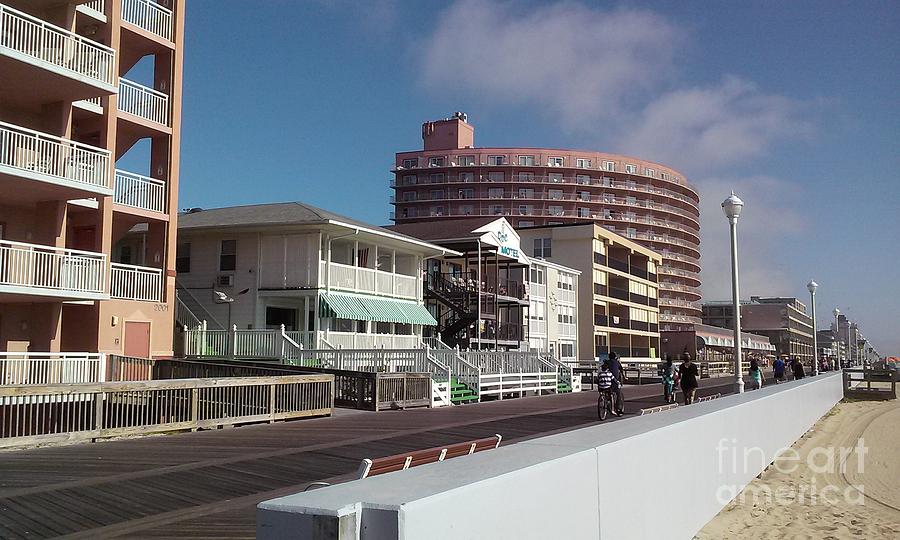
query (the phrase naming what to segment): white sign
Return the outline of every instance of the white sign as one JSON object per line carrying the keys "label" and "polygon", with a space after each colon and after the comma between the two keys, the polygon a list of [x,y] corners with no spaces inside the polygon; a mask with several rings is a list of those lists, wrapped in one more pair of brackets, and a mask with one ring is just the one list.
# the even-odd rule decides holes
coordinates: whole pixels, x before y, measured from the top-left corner
{"label": "white sign", "polygon": [[472,231],[475,233],[485,233],[479,238],[482,242],[497,247],[499,255],[516,260],[526,265],[530,264],[530,260],[522,251],[520,245],[520,237],[505,218],[500,218]]}

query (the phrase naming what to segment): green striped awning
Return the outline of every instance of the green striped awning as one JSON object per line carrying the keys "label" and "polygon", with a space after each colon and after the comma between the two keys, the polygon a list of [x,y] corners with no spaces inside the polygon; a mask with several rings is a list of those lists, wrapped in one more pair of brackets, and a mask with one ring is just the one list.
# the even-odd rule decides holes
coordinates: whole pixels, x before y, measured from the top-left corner
{"label": "green striped awning", "polygon": [[328,292],[321,295],[320,311],[321,316],[355,320],[363,320],[436,326],[437,322],[424,306],[417,303],[370,296],[362,296],[340,293]]}

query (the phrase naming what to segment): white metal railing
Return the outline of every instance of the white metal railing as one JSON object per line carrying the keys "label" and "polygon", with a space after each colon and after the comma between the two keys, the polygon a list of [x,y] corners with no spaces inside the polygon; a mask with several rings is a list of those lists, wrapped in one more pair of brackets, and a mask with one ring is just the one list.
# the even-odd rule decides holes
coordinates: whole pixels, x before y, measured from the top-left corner
{"label": "white metal railing", "polygon": [[169,126],[169,98],[167,94],[125,79],[121,77],[119,81],[118,109],[122,111],[148,120],[165,126]]}
{"label": "white metal railing", "polygon": [[86,7],[100,13],[105,13],[105,0],[93,0],[82,5]]}
{"label": "white metal railing", "polygon": [[114,201],[119,204],[135,208],[164,213],[166,209],[166,185],[164,181],[116,169],[115,174]]}
{"label": "white metal railing", "polygon": [[162,292],[163,278],[161,269],[116,263],[111,263],[110,280],[110,298],[157,302],[162,301]]}
{"label": "white metal railing", "polygon": [[115,50],[27,14],[4,5],[0,3],[0,54],[8,50],[63,69],[77,75],[83,76],[108,85],[114,85]]}
{"label": "white metal railing", "polygon": [[349,349],[327,350],[304,350],[299,353],[297,359],[289,362],[295,364],[310,365],[316,362],[334,369],[374,372],[406,372],[431,373],[435,379],[449,380],[450,374],[449,368],[437,360],[424,348],[416,349]]}
{"label": "white metal railing", "polygon": [[172,41],[172,11],[152,0],[122,0],[122,11],[121,15],[123,20],[150,32],[167,40]]}
{"label": "white metal railing", "polygon": [[0,121],[0,167],[7,167],[31,173],[38,173],[58,179],[73,182],[89,189],[101,190],[110,188],[109,174],[111,155],[110,151],[6,123]]}
{"label": "white metal railing", "polygon": [[105,290],[107,259],[105,254],[3,240],[0,240],[0,290],[7,286],[102,294]]}
{"label": "white metal railing", "polygon": [[9,352],[0,352],[0,385],[35,385],[100,382],[105,372],[105,366],[106,356],[100,353],[63,352],[59,353]]}
{"label": "white metal railing", "polygon": [[421,343],[421,338],[417,335],[379,334],[370,334],[347,332],[339,332],[329,331],[327,334],[327,339],[333,346],[344,349],[361,349],[374,348],[397,349],[411,349],[420,347]]}
{"label": "white metal railing", "polygon": [[358,292],[362,292],[393,296],[402,298],[419,299],[419,289],[416,277],[367,268],[332,262],[329,266],[325,261],[320,261],[320,275],[324,277],[326,266],[328,267],[328,282],[330,288]]}
{"label": "white metal railing", "polygon": [[560,303],[571,304],[576,304],[576,298],[575,291],[567,289],[557,288],[558,300]]}

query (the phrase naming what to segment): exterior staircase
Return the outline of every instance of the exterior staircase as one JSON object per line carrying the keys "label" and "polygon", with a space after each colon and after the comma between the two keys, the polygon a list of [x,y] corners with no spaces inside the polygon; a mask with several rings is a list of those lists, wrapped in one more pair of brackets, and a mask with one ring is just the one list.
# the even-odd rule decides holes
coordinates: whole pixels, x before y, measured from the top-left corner
{"label": "exterior staircase", "polygon": [[425,292],[427,297],[435,300],[445,308],[447,315],[439,318],[442,325],[437,328],[450,347],[457,345],[468,346],[468,340],[466,336],[468,327],[478,320],[477,292],[460,285],[447,276],[440,274],[429,274],[425,282]]}
{"label": "exterior staircase", "polygon": [[176,278],[176,287],[177,309],[181,311],[182,315],[176,318],[177,322],[184,328],[186,324],[194,323],[192,321],[206,321],[208,330],[225,330],[225,325],[216,319],[206,308],[201,301],[197,299],[191,291],[179,284]]}
{"label": "exterior staircase", "polygon": [[455,376],[451,380],[451,401],[453,405],[456,405],[479,402],[479,398],[472,388],[458,380]]}

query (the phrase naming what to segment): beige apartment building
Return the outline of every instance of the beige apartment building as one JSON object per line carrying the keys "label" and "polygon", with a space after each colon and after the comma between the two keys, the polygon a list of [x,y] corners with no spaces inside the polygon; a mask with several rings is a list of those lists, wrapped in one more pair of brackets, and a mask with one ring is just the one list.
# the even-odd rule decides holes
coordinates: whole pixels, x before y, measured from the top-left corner
{"label": "beige apartment building", "polygon": [[578,359],[578,283],[581,272],[541,259],[532,258],[530,261],[527,297],[529,302],[527,335],[529,348],[548,354],[566,364],[576,363]]}
{"label": "beige apartment building", "polygon": [[[174,305],[175,253],[185,0],[0,0],[0,263],[0,354],[77,355],[112,353],[143,357],[171,355]],[[136,225],[146,230],[139,246],[119,242]],[[127,153],[128,170],[116,166]]]}
{"label": "beige apartment building", "polygon": [[549,261],[580,271],[577,302],[578,340],[578,360],[589,360],[615,352],[624,358],[655,358],[659,356],[659,321],[657,268],[662,262],[662,255],[593,223],[574,223],[561,225],[518,228],[522,247],[530,257]]}

